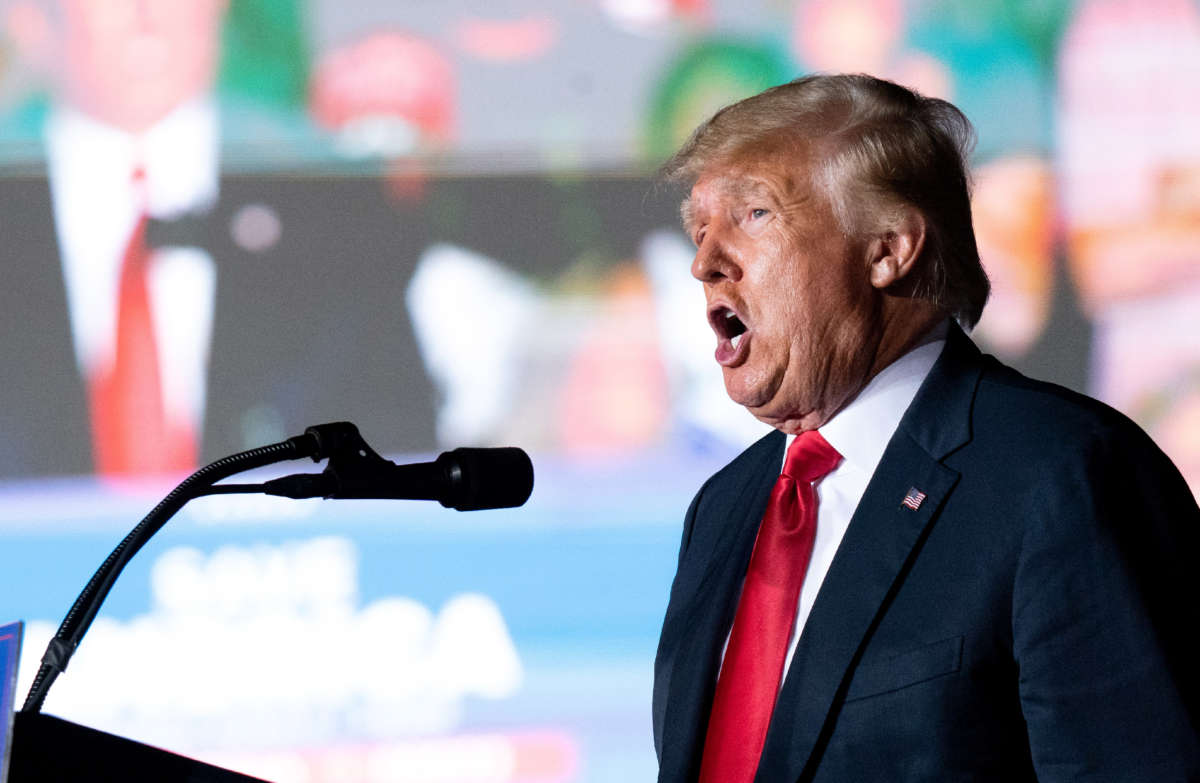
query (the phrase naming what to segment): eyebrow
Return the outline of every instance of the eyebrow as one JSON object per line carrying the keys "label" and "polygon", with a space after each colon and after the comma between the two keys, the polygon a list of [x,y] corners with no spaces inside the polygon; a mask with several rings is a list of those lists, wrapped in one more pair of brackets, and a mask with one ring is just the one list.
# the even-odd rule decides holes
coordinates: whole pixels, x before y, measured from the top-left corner
{"label": "eyebrow", "polygon": [[[757,179],[741,177],[722,183],[722,190],[728,195],[736,199],[743,200],[752,197],[761,197],[773,198],[773,194],[767,184]],[[684,230],[690,235],[693,229],[696,208],[691,197],[687,196],[680,203],[680,217]]]}
{"label": "eyebrow", "polygon": [[728,190],[729,194],[736,198],[743,199],[750,197],[772,197],[771,191],[765,182],[755,179],[741,178],[730,184]]}
{"label": "eyebrow", "polygon": [[680,217],[683,229],[690,235],[692,233],[695,209],[693,202],[690,196],[686,196],[682,201],[680,205]]}

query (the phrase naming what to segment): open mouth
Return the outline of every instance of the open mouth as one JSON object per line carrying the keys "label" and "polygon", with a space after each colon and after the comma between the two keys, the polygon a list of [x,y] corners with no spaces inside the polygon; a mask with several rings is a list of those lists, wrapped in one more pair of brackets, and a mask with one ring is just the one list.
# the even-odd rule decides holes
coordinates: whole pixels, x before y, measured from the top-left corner
{"label": "open mouth", "polygon": [[735,311],[725,306],[719,306],[709,311],[709,321],[718,338],[718,344],[715,359],[723,365],[732,365],[740,358],[742,345],[748,341],[749,328]]}

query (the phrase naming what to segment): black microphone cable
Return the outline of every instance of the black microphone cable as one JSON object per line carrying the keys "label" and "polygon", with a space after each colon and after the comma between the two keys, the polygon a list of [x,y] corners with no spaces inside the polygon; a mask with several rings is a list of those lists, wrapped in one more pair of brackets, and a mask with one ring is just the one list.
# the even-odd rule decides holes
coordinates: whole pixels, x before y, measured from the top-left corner
{"label": "black microphone cable", "polygon": [[189,500],[203,494],[212,483],[240,472],[288,460],[316,456],[320,444],[308,432],[288,440],[228,456],[197,470],[177,486],[127,534],[96,571],[74,603],[48,645],[22,708],[22,712],[39,712],[51,686],[59,674],[64,670],[124,567],[154,534]]}
{"label": "black microphone cable", "polygon": [[[303,435],[226,457],[199,469],[178,485],[121,541],[92,576],[48,644],[21,711],[38,713],[54,680],[64,671],[122,570],[151,537],[191,499],[205,495],[258,492],[289,497],[436,499],[444,505],[461,511],[520,506],[532,493],[533,469],[527,454],[518,448],[459,449],[441,454],[435,462],[399,466],[378,456],[363,440],[354,425],[345,421],[308,427]],[[215,484],[223,479],[244,471],[306,456],[316,462],[329,458],[324,473],[296,474],[258,484]]]}

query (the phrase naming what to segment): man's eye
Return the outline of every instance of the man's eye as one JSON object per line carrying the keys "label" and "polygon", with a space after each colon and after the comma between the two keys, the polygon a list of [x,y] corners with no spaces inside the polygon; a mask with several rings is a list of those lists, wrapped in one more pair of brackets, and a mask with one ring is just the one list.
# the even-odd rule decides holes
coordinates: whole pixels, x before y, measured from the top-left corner
{"label": "man's eye", "polygon": [[759,219],[766,216],[768,214],[768,210],[761,208],[755,208],[750,211],[750,217],[753,219]]}

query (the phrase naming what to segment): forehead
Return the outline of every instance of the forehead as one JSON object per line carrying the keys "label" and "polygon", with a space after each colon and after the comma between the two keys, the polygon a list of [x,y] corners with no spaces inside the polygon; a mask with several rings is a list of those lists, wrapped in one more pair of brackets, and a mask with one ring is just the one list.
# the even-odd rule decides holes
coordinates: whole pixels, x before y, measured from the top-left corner
{"label": "forehead", "polygon": [[786,204],[807,200],[813,193],[810,149],[793,146],[787,149],[756,150],[727,158],[709,165],[700,172],[689,194],[681,203],[681,216],[685,225],[689,225],[703,212],[757,199]]}

